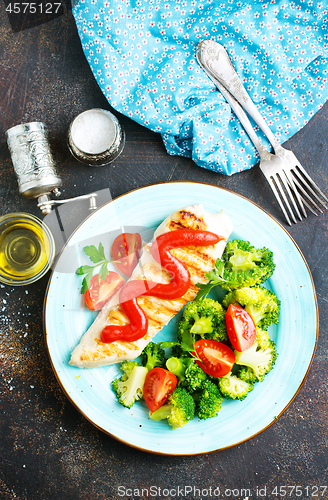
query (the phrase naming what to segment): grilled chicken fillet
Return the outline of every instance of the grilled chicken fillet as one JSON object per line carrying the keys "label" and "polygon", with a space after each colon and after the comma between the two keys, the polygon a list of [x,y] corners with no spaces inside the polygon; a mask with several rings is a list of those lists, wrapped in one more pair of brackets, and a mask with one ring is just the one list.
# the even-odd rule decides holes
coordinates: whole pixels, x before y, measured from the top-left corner
{"label": "grilled chicken fillet", "polygon": [[[155,238],[164,233],[181,229],[190,229],[210,231],[225,238],[215,245],[208,247],[191,247],[175,248],[171,250],[172,254],[187,265],[191,276],[191,284],[186,294],[180,298],[172,300],[167,300],[145,295],[137,298],[138,303],[144,311],[148,318],[148,330],[146,335],[137,341],[129,342],[117,341],[110,343],[101,343],[100,336],[103,328],[110,324],[123,325],[128,323],[128,319],[122,310],[118,302],[118,293],[104,306],[71,355],[70,365],[84,368],[88,368],[108,365],[136,358],[159,331],[182,309],[184,305],[195,297],[198,291],[195,283],[204,283],[208,281],[203,274],[212,269],[217,258],[221,256],[225,247],[225,241],[229,236],[232,230],[232,224],[230,218],[223,212],[213,214],[205,211],[202,205],[192,205],[172,213],[157,229],[154,234]],[[171,278],[169,273],[162,268],[151,256],[150,244],[145,247],[139,263],[130,279],[145,279],[160,283],[169,283]]]}

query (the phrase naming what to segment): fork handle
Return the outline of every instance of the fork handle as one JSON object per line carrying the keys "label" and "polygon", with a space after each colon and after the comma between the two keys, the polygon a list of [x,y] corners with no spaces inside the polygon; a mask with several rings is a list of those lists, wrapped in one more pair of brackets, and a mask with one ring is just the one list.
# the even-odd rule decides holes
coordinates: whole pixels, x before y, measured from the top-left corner
{"label": "fork handle", "polygon": [[279,144],[249,95],[237,73],[227,52],[223,46],[218,43],[211,40],[205,40],[198,44],[196,57],[198,61],[208,75],[222,85],[234,97],[260,128],[266,136],[274,149],[279,149]]}
{"label": "fork handle", "polygon": [[212,76],[209,75],[215,85],[225,98],[239,120],[244,129],[253,143],[259,154],[261,159],[262,160],[271,156],[272,156],[262,144],[260,141],[258,136],[255,131],[244,110],[237,100],[230,93],[219,81]]}

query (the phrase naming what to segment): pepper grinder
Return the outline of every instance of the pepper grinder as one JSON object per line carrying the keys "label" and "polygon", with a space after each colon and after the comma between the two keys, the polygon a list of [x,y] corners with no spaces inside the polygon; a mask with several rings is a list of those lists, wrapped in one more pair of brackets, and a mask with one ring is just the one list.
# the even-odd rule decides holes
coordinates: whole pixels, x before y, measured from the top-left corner
{"label": "pepper grinder", "polygon": [[19,191],[22,196],[28,198],[37,198],[38,206],[44,215],[50,214],[53,205],[67,203],[76,199],[83,198],[81,199],[89,198],[90,202],[90,210],[97,209],[95,199],[98,194],[94,193],[66,200],[51,200],[51,193],[57,197],[61,194],[59,189],[62,184],[62,181],[57,172],[55,163],[53,158],[48,140],[48,131],[46,125],[41,122],[30,122],[32,123],[20,124],[9,129],[6,133],[7,141],[18,182]]}

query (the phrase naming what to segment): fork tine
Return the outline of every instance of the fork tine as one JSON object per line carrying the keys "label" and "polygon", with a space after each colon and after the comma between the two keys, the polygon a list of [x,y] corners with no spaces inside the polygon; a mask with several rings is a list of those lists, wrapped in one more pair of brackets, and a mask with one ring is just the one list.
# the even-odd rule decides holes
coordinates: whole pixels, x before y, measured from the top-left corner
{"label": "fork tine", "polygon": [[[284,205],[282,202],[281,197],[284,198],[285,203],[288,208],[294,222],[297,223],[297,222],[293,213],[290,208],[284,192],[280,190],[276,181],[273,176],[266,176],[266,178],[275,196],[284,215],[289,225],[292,226],[292,224],[290,219],[287,213]],[[278,194],[278,190],[279,188],[279,192]]]}
{"label": "fork tine", "polygon": [[302,200],[304,205],[313,213],[317,215],[316,213],[305,200],[304,197],[306,197],[308,201],[310,201],[314,207],[322,213],[323,213],[322,209],[319,206],[314,200],[314,199],[310,197],[308,193],[298,181],[292,169],[291,172],[293,176],[293,180],[296,186],[297,186],[297,190],[301,192],[304,196],[303,198],[300,194],[300,196]]}
{"label": "fork tine", "polygon": [[292,201],[294,207],[298,216],[299,216],[300,220],[302,220],[301,216],[299,212],[298,207],[294,199],[295,197],[301,209],[304,217],[307,218],[307,214],[304,208],[304,206],[301,198],[295,185],[292,175],[290,174],[290,170],[284,169],[283,172],[286,178],[287,182],[283,183]]}
{"label": "fork tine", "polygon": [[[307,208],[310,211],[316,216],[318,216],[318,215],[302,196],[300,196],[301,199],[303,203]],[[318,209],[322,214],[322,211],[319,207]],[[314,202],[311,199],[312,203]]]}
{"label": "fork tine", "polygon": [[[282,170],[282,171],[276,174],[276,183],[279,178],[279,181],[281,186],[280,191],[290,213],[294,216],[294,214],[292,210],[285,194],[285,189],[287,193],[289,198],[289,200],[293,202],[292,203],[296,212],[296,213],[300,220],[302,220],[302,218],[299,211],[291,192],[289,186],[288,181],[285,180],[284,175],[286,178],[286,174],[284,170]],[[277,185],[277,186],[279,190],[279,185]]]}
{"label": "fork tine", "polygon": [[[297,186],[297,190],[296,191],[299,196],[300,200],[302,201],[303,207],[306,206],[306,208],[316,216],[318,216],[318,215],[306,200],[298,191],[302,192],[307,199],[322,213],[324,212],[321,209],[308,194],[297,180],[295,176],[293,176],[293,180],[295,185]],[[293,170],[289,171],[293,174]]]}
{"label": "fork tine", "polygon": [[[295,172],[299,179],[309,191],[326,209],[328,208],[326,204],[322,201],[318,195],[319,194],[324,201],[328,202],[328,199],[313,180],[302,166],[301,164],[297,163],[297,164],[293,170],[293,174]],[[302,173],[303,177],[299,174]],[[305,181],[307,180],[308,182]]]}

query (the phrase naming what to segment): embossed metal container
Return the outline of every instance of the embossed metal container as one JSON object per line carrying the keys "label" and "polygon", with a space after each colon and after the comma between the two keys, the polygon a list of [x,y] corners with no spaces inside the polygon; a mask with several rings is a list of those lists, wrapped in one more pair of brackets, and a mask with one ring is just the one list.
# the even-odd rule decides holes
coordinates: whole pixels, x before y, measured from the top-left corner
{"label": "embossed metal container", "polygon": [[60,194],[58,189],[61,185],[62,181],[57,173],[55,163],[53,159],[48,140],[48,132],[45,124],[41,122],[30,122],[32,123],[21,124],[11,128],[6,133],[7,141],[18,182],[19,191],[22,196],[29,198],[35,198],[52,192],[56,195]]}
{"label": "embossed metal container", "polygon": [[73,156],[79,161],[90,166],[104,166],[114,161],[122,153],[125,143],[125,133],[116,117],[109,111],[99,108],[95,108],[84,111],[75,118],[70,125],[68,132],[68,147]]}

